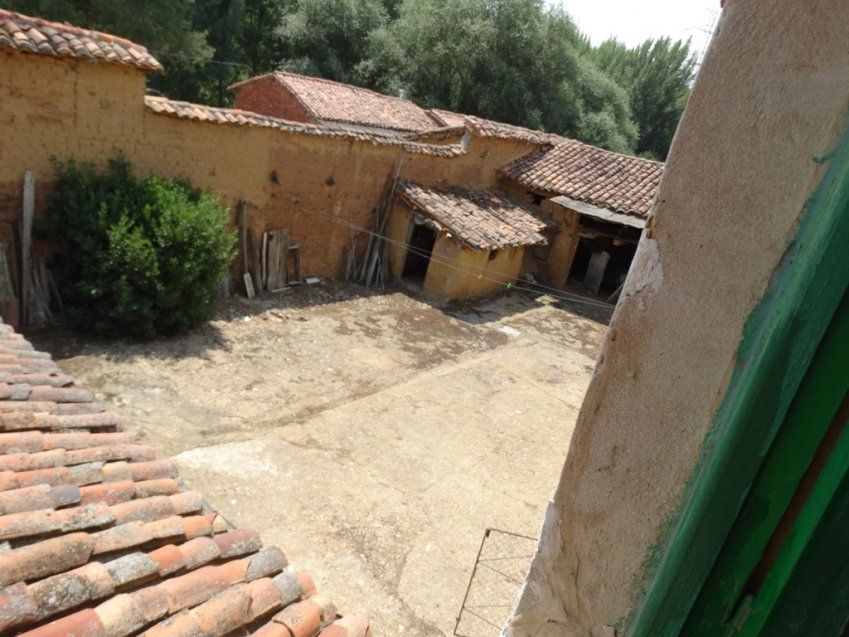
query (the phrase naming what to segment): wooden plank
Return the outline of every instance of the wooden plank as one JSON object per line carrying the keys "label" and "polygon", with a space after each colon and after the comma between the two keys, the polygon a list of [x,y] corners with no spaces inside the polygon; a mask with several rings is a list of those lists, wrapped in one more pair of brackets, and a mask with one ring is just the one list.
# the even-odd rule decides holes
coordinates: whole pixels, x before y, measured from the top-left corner
{"label": "wooden plank", "polygon": [[0,304],[4,303],[6,300],[15,296],[11,281],[5,247],[0,245]]}
{"label": "wooden plank", "polygon": [[281,265],[281,269],[280,276],[281,282],[285,285],[289,283],[288,261],[289,259],[289,235],[287,230],[283,230],[281,234],[279,245],[278,247],[279,251],[279,257]]}
{"label": "wooden plank", "polygon": [[22,244],[21,249],[22,256],[21,279],[21,302],[22,324],[28,324],[30,311],[31,283],[31,243],[35,201],[34,198],[35,180],[33,172],[28,170],[24,173],[23,190],[23,205],[21,227]]}
{"label": "wooden plank", "polygon": [[279,230],[271,230],[267,232],[268,238],[268,280],[267,278],[268,289],[273,290],[279,289],[281,286],[279,271]]}
{"label": "wooden plank", "polygon": [[260,268],[260,278],[261,284],[264,289],[269,289],[268,280],[268,255],[269,231],[267,231],[262,233],[261,242],[261,253],[260,257],[261,261]]}
{"label": "wooden plank", "polygon": [[242,264],[242,273],[243,275],[249,272],[248,261],[247,233],[246,212],[246,206],[244,200],[239,200],[237,204],[237,221],[239,240],[239,247]]}
{"label": "wooden plank", "polygon": [[255,292],[252,279],[250,273],[246,273],[243,275],[243,279],[245,287],[246,294],[249,299],[253,298],[255,296]]}
{"label": "wooden plank", "polygon": [[300,284],[302,281],[301,256],[300,244],[295,244],[290,246],[290,250],[292,250],[294,254],[294,276],[290,283]]}
{"label": "wooden plank", "polygon": [[50,295],[50,297],[53,301],[55,305],[60,311],[64,310],[64,307],[58,287],[52,274],[46,264],[46,258],[42,261],[44,268],[44,275]]}
{"label": "wooden plank", "polygon": [[247,233],[250,250],[251,259],[253,264],[252,273],[255,291],[260,294],[263,289],[260,276],[260,269],[259,246],[255,230],[252,228],[248,228]]}

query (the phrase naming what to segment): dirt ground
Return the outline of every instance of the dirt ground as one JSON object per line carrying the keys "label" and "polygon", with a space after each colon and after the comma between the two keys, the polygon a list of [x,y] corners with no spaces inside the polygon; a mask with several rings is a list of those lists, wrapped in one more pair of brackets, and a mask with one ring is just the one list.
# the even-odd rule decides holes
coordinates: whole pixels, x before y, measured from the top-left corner
{"label": "dirt ground", "polygon": [[486,527],[536,536],[545,506],[564,459],[572,429],[609,317],[607,310],[578,305],[567,308],[544,296],[516,292],[475,304],[433,306],[398,290],[381,293],[355,286],[326,283],[250,300],[234,299],[222,304],[214,321],[185,336],[143,343],[103,341],[56,329],[28,334],[39,348],[52,352],[62,368],[94,390],[99,400],[118,414],[163,456],[174,455],[184,479],[234,524],[258,529],[266,543],[283,547],[295,568],[308,570],[341,609],[368,611],[377,635],[451,635]]}

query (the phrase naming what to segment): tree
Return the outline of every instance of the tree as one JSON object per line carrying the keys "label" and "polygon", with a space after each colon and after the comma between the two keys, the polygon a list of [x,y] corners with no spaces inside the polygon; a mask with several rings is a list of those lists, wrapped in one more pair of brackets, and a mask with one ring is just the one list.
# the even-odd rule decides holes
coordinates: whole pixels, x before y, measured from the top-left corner
{"label": "tree", "polygon": [[388,19],[387,10],[382,0],[298,0],[297,4],[283,16],[276,33],[280,40],[283,58],[279,67],[306,74],[319,76],[346,82],[359,82],[359,65],[364,62],[368,39],[371,32],[384,26]]}
{"label": "tree", "polygon": [[581,55],[582,37],[568,15],[561,11],[547,9],[541,0],[458,0],[448,3],[437,0],[404,0],[400,6],[398,19],[373,33],[370,39],[371,58],[363,67],[369,72],[360,74],[374,85],[391,92],[403,87],[410,98],[419,103],[582,138],[605,147],[625,152],[632,149],[636,134],[626,94],[588,59]]}
{"label": "tree", "polygon": [[679,120],[688,97],[696,65],[696,55],[691,52],[689,41],[672,41],[669,37],[656,40],[648,40],[631,50],[615,39],[608,40],[589,53],[592,59],[628,92],[632,112],[639,131],[636,147],[637,152],[665,159]]}
{"label": "tree", "polygon": [[145,45],[166,67],[166,74],[150,74],[148,81],[150,88],[173,98],[219,105],[230,105],[233,99],[227,88],[233,82],[275,69],[281,56],[280,43],[275,31],[288,5],[284,0],[121,0],[10,0],[10,9],[112,33]]}
{"label": "tree", "polygon": [[193,28],[191,21],[194,0],[146,0],[142,3],[135,0],[11,0],[6,3],[10,9],[50,20],[66,21],[84,27],[108,32],[143,44],[156,56],[163,59],[178,58],[197,60],[208,59],[212,53],[204,33]]}
{"label": "tree", "polygon": [[244,0],[243,21],[241,35],[238,41],[243,53],[244,60],[249,68],[249,76],[254,76],[274,69],[282,56],[282,42],[277,30],[286,11],[294,4],[293,0]]}

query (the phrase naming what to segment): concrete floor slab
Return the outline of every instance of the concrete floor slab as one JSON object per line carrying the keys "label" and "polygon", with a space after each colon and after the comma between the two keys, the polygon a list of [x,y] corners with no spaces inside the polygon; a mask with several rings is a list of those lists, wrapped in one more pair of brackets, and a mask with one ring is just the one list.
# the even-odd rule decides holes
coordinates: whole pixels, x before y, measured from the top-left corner
{"label": "concrete floor slab", "polygon": [[140,343],[114,343],[56,331],[31,334],[37,345],[53,352],[62,367],[86,384],[161,453],[175,454],[182,476],[234,524],[256,528],[267,542],[287,549],[294,567],[309,570],[341,609],[369,611],[377,635],[451,635],[484,529],[491,526],[534,536],[561,468],[577,413],[609,315],[601,308],[588,317],[518,292],[483,303],[435,307],[400,293],[379,294],[349,286],[331,286],[225,304],[214,322],[183,337]]}

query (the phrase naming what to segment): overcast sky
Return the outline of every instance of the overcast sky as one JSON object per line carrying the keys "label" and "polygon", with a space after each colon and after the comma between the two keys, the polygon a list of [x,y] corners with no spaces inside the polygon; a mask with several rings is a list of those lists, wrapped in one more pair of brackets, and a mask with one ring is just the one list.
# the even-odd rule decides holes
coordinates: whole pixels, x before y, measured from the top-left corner
{"label": "overcast sky", "polygon": [[667,36],[677,39],[692,38],[693,50],[701,54],[708,40],[711,28],[720,11],[720,0],[548,0],[553,4],[559,4],[572,16],[579,28],[591,38],[593,44],[597,44],[612,36],[630,45],[638,44],[648,38]]}

